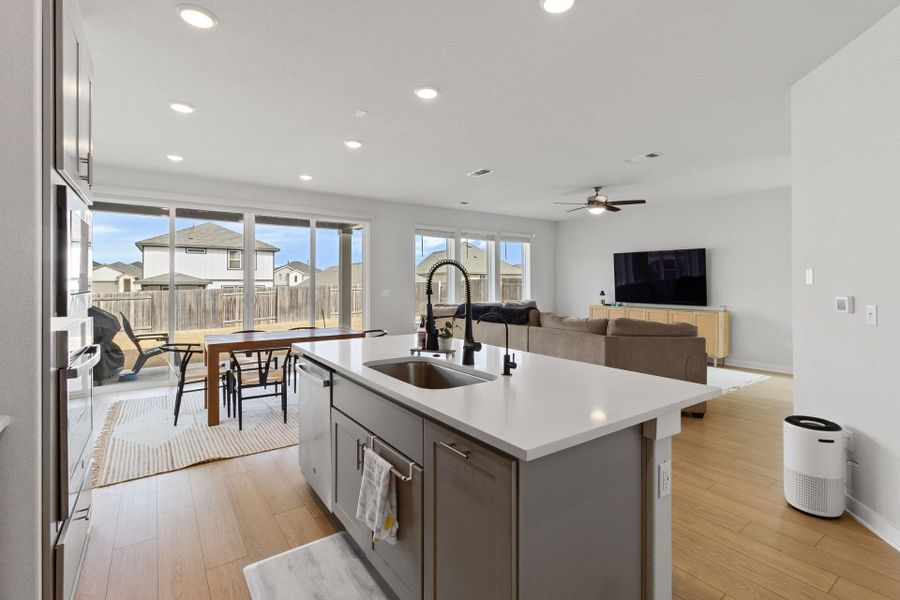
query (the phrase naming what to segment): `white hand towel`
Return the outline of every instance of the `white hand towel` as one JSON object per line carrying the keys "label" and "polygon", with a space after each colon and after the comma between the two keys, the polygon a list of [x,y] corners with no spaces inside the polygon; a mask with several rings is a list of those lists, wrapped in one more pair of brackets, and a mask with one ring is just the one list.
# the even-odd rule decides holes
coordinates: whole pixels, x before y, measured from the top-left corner
{"label": "white hand towel", "polygon": [[356,517],[372,530],[374,542],[383,541],[391,545],[396,544],[397,529],[399,525],[396,518],[396,490],[391,471],[391,464],[370,449],[364,448],[364,463]]}

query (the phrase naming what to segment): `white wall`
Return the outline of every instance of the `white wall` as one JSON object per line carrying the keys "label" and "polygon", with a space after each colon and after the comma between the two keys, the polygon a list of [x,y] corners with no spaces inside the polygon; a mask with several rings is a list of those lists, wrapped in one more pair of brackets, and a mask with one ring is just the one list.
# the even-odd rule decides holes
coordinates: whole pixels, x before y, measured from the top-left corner
{"label": "white wall", "polygon": [[580,218],[559,223],[557,230],[557,294],[555,303],[558,311],[575,316],[587,316],[589,304],[598,304],[600,290],[605,289],[609,301],[614,300],[613,252],[707,247],[708,301],[711,307],[726,305],[731,312],[731,355],[728,360],[731,364],[789,372],[792,367],[791,351],[786,345],[791,339],[790,241],[790,189],[781,189],[711,202],[664,204],[627,207],[617,214],[584,215]]}
{"label": "white wall", "polygon": [[532,287],[533,295],[542,309],[551,311],[554,302],[555,222],[459,210],[454,208],[438,208],[281,188],[254,186],[231,182],[117,168],[98,164],[96,168],[97,191],[137,203],[144,199],[199,203],[221,210],[265,209],[304,214],[371,218],[369,263],[371,279],[370,325],[397,333],[414,331],[414,232],[417,224],[482,231],[500,231],[506,233],[534,233],[532,252],[533,272]]}
{"label": "white wall", "polygon": [[[792,87],[793,266],[795,349],[795,411],[830,418],[855,432],[855,458],[859,464],[852,490],[851,510],[900,549],[900,362],[900,119],[900,9],[896,10]],[[857,312],[840,315],[833,310],[834,296],[854,295]],[[878,304],[878,326],[865,325],[865,304]],[[814,286],[804,285],[804,268],[814,267]]]}
{"label": "white wall", "polygon": [[[175,248],[175,272],[210,281],[209,289],[219,288],[224,286],[243,286],[243,270],[228,269],[228,250],[219,248],[210,248],[204,253],[188,253],[185,248]],[[144,277],[149,278],[169,273],[169,248],[150,246],[145,248],[142,254],[143,260]],[[274,278],[274,252],[261,251],[257,253],[254,276],[260,285],[272,286]]]}
{"label": "white wall", "polygon": [[0,599],[36,598],[40,597],[40,474],[41,466],[40,423],[41,401],[41,275],[40,116],[40,3],[30,0],[4,0],[0,25],[0,152],[0,171],[3,181],[0,191],[0,205],[4,208],[0,229],[0,255],[8,259],[0,262],[0,278],[3,282],[0,303],[5,309],[0,312],[0,364],[7,368],[14,367],[15,376],[5,376],[0,398],[0,415],[12,415],[12,423],[0,438]]}

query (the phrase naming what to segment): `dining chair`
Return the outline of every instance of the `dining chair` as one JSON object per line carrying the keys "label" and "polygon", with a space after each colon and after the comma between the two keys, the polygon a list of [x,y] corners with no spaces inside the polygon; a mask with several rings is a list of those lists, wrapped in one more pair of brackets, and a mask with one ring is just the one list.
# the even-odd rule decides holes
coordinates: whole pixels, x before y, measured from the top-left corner
{"label": "dining chair", "polygon": [[[261,351],[253,350],[249,352],[258,352],[260,357],[265,356],[265,360],[255,364],[241,363],[237,356],[246,352],[242,350],[235,350],[230,352],[231,356],[228,387],[233,409],[237,414],[239,427],[242,431],[243,417],[243,401],[247,400],[270,397],[279,397],[281,401],[284,423],[287,423],[287,390],[286,386],[288,365],[291,348],[285,347]],[[268,390],[270,386],[274,389],[270,392],[254,393],[248,396],[246,392],[259,389]],[[284,358],[281,367],[277,366],[277,358],[283,352]]]}
{"label": "dining chair", "polygon": [[[174,412],[174,425],[177,426],[183,395],[187,385],[202,384],[202,387],[189,390],[192,391],[206,391],[208,369],[204,366],[189,369],[191,360],[195,355],[202,354],[201,343],[168,343],[160,346],[164,352],[171,355],[172,359],[167,362],[178,378]],[[222,387],[223,394],[227,393],[224,376],[219,383]],[[204,394],[204,404],[206,399]]]}

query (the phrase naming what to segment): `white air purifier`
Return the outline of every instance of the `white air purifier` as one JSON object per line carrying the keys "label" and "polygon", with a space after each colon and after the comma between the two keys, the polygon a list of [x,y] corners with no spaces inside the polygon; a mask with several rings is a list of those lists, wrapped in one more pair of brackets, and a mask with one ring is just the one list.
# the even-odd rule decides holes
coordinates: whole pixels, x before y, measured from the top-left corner
{"label": "white air purifier", "polygon": [[799,510],[817,516],[834,518],[842,515],[845,508],[845,437],[841,426],[828,420],[810,416],[794,415],[786,418],[783,425],[784,457],[784,494],[788,503]]}

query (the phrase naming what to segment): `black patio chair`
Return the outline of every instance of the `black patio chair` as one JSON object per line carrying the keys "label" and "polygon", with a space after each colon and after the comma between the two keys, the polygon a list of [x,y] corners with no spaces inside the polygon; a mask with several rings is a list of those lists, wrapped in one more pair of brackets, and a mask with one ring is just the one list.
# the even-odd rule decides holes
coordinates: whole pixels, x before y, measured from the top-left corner
{"label": "black patio chair", "polygon": [[161,346],[145,349],[142,346],[142,342],[151,341],[158,341],[167,342],[169,335],[168,333],[158,332],[142,334],[136,334],[129,320],[120,312],[123,328],[127,336],[134,345],[138,353],[138,355],[130,371],[120,373],[119,380],[132,380],[136,378],[139,372],[150,358],[162,354],[164,351]]}

